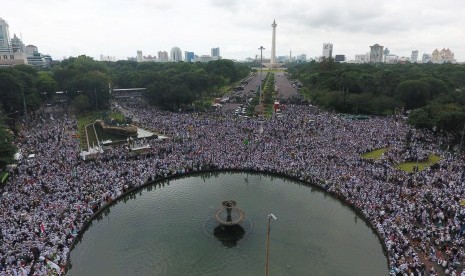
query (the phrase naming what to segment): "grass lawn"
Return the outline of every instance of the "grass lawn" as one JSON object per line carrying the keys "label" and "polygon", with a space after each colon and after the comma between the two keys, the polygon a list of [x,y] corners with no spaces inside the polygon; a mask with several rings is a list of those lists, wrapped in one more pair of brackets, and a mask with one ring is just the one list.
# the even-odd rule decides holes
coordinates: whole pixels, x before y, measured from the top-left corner
{"label": "grass lawn", "polygon": [[[440,156],[434,155],[435,154],[430,154],[427,161],[422,162],[418,162],[418,165],[419,171],[423,170],[435,164],[441,159]],[[403,163],[396,165],[396,168],[408,172],[414,172],[414,170],[417,164],[416,162],[405,162],[407,163]]]}
{"label": "grass lawn", "polygon": [[380,148],[382,149],[377,149],[373,151],[372,151],[362,154],[362,158],[369,159],[379,159],[382,155],[382,154],[386,152],[389,148]]}
{"label": "grass lawn", "polygon": [[9,173],[7,172],[1,172],[0,175],[0,184],[1,184],[5,183],[9,176]]}
{"label": "grass lawn", "polygon": [[[80,133],[80,143],[81,147],[87,149],[87,139],[85,135],[85,129],[86,125],[93,123],[98,119],[101,119],[101,112],[90,112],[88,113],[79,115],[78,118],[78,133]],[[124,115],[121,113],[112,111],[109,115],[109,117],[113,119],[122,120],[124,119]],[[90,146],[92,146],[92,142],[90,142]],[[94,133],[92,135],[95,137]],[[91,129],[90,127],[89,130]]]}
{"label": "grass lawn", "polygon": [[125,116],[122,113],[113,111],[109,114],[109,117],[112,119],[118,120],[120,121],[125,120]]}

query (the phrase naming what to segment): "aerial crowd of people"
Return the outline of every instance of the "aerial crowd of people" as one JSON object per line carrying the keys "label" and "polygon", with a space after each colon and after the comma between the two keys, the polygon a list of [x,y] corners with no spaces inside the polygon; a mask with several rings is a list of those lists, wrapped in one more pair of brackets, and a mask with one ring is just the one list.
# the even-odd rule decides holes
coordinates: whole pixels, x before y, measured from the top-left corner
{"label": "aerial crowd of people", "polygon": [[[77,130],[77,120],[70,116],[38,117],[21,131],[21,137],[15,141],[23,156],[10,171],[10,179],[0,192],[0,275],[46,275],[50,271],[59,274],[66,270],[70,249],[85,223],[99,210],[130,189],[164,177],[205,170],[247,170],[278,173],[317,185],[351,205],[368,220],[381,239],[388,258],[388,272],[392,275],[464,275],[465,245],[465,206],[464,169],[465,155],[452,154],[444,149],[444,139],[430,132],[412,129],[400,116],[376,117],[365,120],[348,120],[338,115],[307,105],[288,105],[282,117],[275,117],[262,121],[235,116],[221,109],[203,113],[173,113],[159,110],[136,100],[120,101],[117,106],[141,126],[169,138],[147,140],[151,147],[142,154],[134,154],[128,150],[127,144],[111,146],[87,160],[81,159],[79,140],[72,136]],[[442,157],[436,165],[410,174],[395,167],[398,163],[426,158],[430,153]],[[364,159],[361,154],[378,148],[389,148],[380,159]]]}

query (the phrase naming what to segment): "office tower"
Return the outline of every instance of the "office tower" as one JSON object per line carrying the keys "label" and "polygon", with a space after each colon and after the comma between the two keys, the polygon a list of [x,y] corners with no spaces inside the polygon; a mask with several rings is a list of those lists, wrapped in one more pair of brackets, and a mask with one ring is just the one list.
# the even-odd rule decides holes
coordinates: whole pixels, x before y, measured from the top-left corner
{"label": "office tower", "polygon": [[378,44],[374,44],[376,45],[370,46],[371,50],[370,51],[370,62],[375,63],[379,63],[383,62],[383,48],[385,47]]}
{"label": "office tower", "polygon": [[424,53],[422,56],[422,63],[426,63],[431,62],[431,55]]}
{"label": "office tower", "polygon": [[369,53],[365,53],[367,54],[357,54],[356,53],[354,62],[357,63],[368,63],[369,61],[370,56]]}
{"label": "office tower", "polygon": [[418,60],[418,50],[413,50],[411,55],[411,59],[410,59],[412,63],[416,63]]}
{"label": "office tower", "polygon": [[187,62],[193,62],[195,58],[195,56],[194,52],[191,52],[185,51],[185,55],[184,60]]}
{"label": "office tower", "polygon": [[333,46],[333,44],[329,43],[324,43],[323,46],[323,52],[322,57],[328,59],[328,58],[332,58]]}
{"label": "office tower", "polygon": [[172,62],[177,62],[182,61],[182,52],[180,48],[178,47],[173,47],[170,52],[170,58]]}
{"label": "office tower", "polygon": [[100,57],[100,61],[113,62],[117,61],[116,60],[116,57],[114,56],[110,56],[101,54]]}
{"label": "office tower", "polygon": [[143,62],[143,56],[142,51],[138,50],[137,53],[137,62]]}
{"label": "office tower", "polygon": [[196,61],[199,61],[203,63],[207,63],[211,61],[212,61],[212,57],[209,55],[202,55],[199,57],[197,57]]}
{"label": "office tower", "polygon": [[1,18],[0,19],[0,52],[11,52],[10,44],[9,27],[8,23],[6,21]]}
{"label": "office tower", "polygon": [[449,49],[446,49],[444,48],[440,51],[437,50],[439,49],[435,49],[431,55],[431,61],[434,63],[450,63],[455,61],[454,57],[454,53]]}
{"label": "office tower", "polygon": [[166,51],[159,51],[158,54],[158,62],[168,62],[169,59],[168,54]]}
{"label": "office tower", "polygon": [[25,52],[27,56],[33,56],[37,54],[38,52],[38,48],[36,46],[32,45],[27,45],[25,48]]}
{"label": "office tower", "polygon": [[306,54],[299,54],[301,55],[297,55],[296,60],[296,61],[300,62],[304,62],[308,59],[307,58]]}
{"label": "office tower", "polygon": [[345,62],[346,58],[345,55],[335,55],[335,62]]}
{"label": "office tower", "polygon": [[214,48],[211,48],[211,56],[213,60],[222,58],[220,56],[220,48],[218,47]]}
{"label": "office tower", "polygon": [[11,49],[13,53],[19,52],[24,53],[25,51],[25,46],[23,42],[14,34],[14,36],[11,40],[10,42],[11,44]]}

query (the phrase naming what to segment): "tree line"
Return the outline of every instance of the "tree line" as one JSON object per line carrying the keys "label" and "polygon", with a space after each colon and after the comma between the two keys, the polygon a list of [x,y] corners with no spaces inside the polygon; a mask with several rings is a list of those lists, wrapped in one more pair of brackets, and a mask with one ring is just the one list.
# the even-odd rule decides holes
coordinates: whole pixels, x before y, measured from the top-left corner
{"label": "tree line", "polygon": [[[231,85],[250,74],[250,67],[246,65],[227,60],[212,61],[208,63],[139,63],[132,61],[104,62],[96,61],[87,56],[79,56],[70,58],[56,63],[50,68],[39,70],[27,65],[21,65],[5,68],[0,68],[0,137],[3,137],[0,146],[0,169],[10,162],[15,149],[11,143],[12,139],[10,135],[17,134],[19,122],[26,122],[28,115],[30,117],[46,103],[54,103],[58,101],[66,101],[66,107],[77,113],[99,110],[107,110],[110,106],[110,88],[147,88],[145,95],[150,103],[164,109],[177,110],[192,106],[194,102],[202,103],[202,99],[206,103],[213,97],[219,96],[224,87]],[[210,104],[201,104],[201,106],[209,106]]]}
{"label": "tree line", "polygon": [[409,116],[408,122],[417,127],[424,128],[451,133],[457,138],[461,136],[465,121],[465,65],[459,64],[354,64],[336,63],[332,60],[326,60],[319,63],[314,62],[297,64],[290,66],[289,71],[291,77],[300,80],[305,87],[300,91],[306,98],[325,108],[344,113],[375,115],[389,115],[401,110],[408,112]]}
{"label": "tree line", "polygon": [[[24,117],[27,111],[32,112],[38,109],[44,102],[51,101],[64,95],[76,112],[85,112],[95,110],[104,110],[109,108],[110,88],[124,88],[143,87],[147,88],[146,95],[150,103],[166,109],[173,109],[177,110],[181,107],[190,105],[196,100],[217,95],[222,88],[235,82],[247,76],[250,72],[250,67],[228,60],[220,60],[207,63],[139,63],[132,61],[104,62],[96,61],[86,55],[64,60],[47,69],[37,70],[29,66],[22,65],[0,69],[0,109],[2,116],[7,121]],[[58,95],[56,91],[62,91]]]}

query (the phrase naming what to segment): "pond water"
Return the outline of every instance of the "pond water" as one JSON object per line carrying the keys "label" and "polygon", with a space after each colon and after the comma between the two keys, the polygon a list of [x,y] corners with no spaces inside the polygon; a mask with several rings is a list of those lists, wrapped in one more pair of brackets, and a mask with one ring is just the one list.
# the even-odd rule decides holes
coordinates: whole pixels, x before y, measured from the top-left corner
{"label": "pond water", "polygon": [[[338,200],[315,188],[304,185],[299,182],[269,175],[232,172],[200,174],[162,182],[144,188],[138,192],[127,196],[110,207],[88,228],[70,255],[71,266],[67,275],[265,275],[267,215],[273,213],[278,220],[271,220],[269,265],[270,275],[388,275],[387,261],[378,238],[363,220],[351,209]],[[221,201],[235,199],[238,207],[245,212],[244,229],[239,240],[234,244],[221,242],[213,234],[215,212],[221,207]]]}

